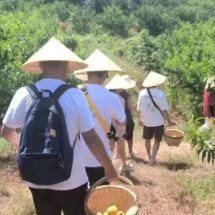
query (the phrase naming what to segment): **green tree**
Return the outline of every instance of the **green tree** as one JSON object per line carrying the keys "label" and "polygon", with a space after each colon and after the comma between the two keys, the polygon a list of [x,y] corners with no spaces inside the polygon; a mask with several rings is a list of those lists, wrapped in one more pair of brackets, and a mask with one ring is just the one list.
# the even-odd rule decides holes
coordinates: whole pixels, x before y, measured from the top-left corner
{"label": "green tree", "polygon": [[109,34],[113,36],[115,35],[119,35],[123,37],[125,37],[129,34],[128,33],[127,27],[128,17],[124,15],[122,10],[119,8],[115,6],[110,7],[110,6],[106,8],[105,8],[104,12],[101,14],[97,16],[97,23],[103,26],[103,27]]}

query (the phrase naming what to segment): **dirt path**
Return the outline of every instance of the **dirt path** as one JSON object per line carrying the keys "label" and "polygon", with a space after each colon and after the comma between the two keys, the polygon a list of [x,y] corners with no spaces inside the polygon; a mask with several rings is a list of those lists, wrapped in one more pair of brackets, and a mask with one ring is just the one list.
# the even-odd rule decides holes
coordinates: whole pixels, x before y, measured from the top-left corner
{"label": "dirt path", "polygon": [[[139,214],[142,215],[187,215],[196,214],[192,205],[192,200],[182,198],[181,191],[177,185],[176,181],[181,171],[185,171],[192,168],[194,161],[196,157],[191,155],[193,154],[190,148],[190,144],[186,143],[182,143],[179,147],[169,147],[164,143],[162,143],[157,157],[159,161],[159,166],[155,167],[151,167],[147,165],[147,155],[143,143],[135,143],[135,150],[138,152],[135,158],[130,161],[134,166],[134,172],[125,176],[131,179],[136,186],[136,191],[138,192],[142,206],[141,210]],[[121,160],[115,160],[114,162],[118,167]]]}
{"label": "dirt path", "polygon": [[[134,171],[133,173],[125,175],[132,180],[135,185],[135,191],[138,192],[142,206],[139,215],[214,215],[215,202],[211,201],[212,213],[206,213],[208,206],[199,209],[194,206],[193,199],[184,195],[177,182],[180,178],[182,174],[189,172],[194,177],[198,177],[198,173],[202,178],[202,174],[211,174],[211,167],[201,164],[198,158],[196,158],[193,154],[188,143],[182,143],[178,148],[169,147],[164,143],[162,144],[157,158],[160,162],[160,165],[156,167],[151,167],[147,165],[147,157],[143,143],[143,141],[136,141],[134,149],[138,152],[135,157],[131,162],[134,166]],[[4,160],[0,160],[1,165],[0,168],[0,215],[33,215],[35,214],[30,193],[24,183],[19,178],[17,169],[15,156],[13,155],[12,157]],[[113,161],[118,169],[120,164],[120,159]]]}

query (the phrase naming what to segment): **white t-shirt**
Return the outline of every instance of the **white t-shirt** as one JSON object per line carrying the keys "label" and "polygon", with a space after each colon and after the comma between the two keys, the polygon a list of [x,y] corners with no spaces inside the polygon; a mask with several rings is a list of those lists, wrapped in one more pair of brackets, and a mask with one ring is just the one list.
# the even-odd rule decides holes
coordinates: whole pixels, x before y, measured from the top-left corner
{"label": "white t-shirt", "polygon": [[[148,127],[152,127],[157,126],[164,125],[165,122],[163,117],[160,112],[154,105],[151,100],[146,89],[143,89],[139,94],[137,109],[137,110],[142,112],[143,119],[144,125]],[[164,111],[169,109],[168,103],[165,96],[164,92],[156,88],[151,88],[150,91],[153,98],[156,104],[160,107],[161,111]]]}
{"label": "white t-shirt", "polygon": [[[109,91],[105,88],[102,86],[94,84],[86,84],[86,87],[90,97],[92,100],[98,111],[106,122],[109,127],[111,127],[111,123],[113,119],[121,123],[125,122],[126,116],[121,103],[118,96],[116,94]],[[101,125],[95,116],[91,110],[91,112],[95,126],[96,131],[103,143],[107,153],[108,154],[110,159],[112,159],[112,153],[110,149],[109,140],[106,133]],[[82,144],[81,144],[83,152],[83,156],[86,168],[87,167],[100,167],[101,165],[93,155],[90,151],[89,149],[82,138]]]}
{"label": "white t-shirt", "polygon": [[[78,89],[74,88],[68,90],[60,97],[59,102],[64,112],[69,138],[71,145],[73,145],[76,136],[79,132],[86,132],[92,129],[94,125],[84,94]],[[64,190],[68,190],[76,188],[86,183],[87,183],[88,179],[85,170],[85,166],[83,161],[81,149],[80,144],[80,140],[78,140],[74,149],[74,159],[73,163],[71,176],[68,180],[54,185],[48,186],[39,186],[28,182],[28,186],[34,188],[43,189]],[[23,87],[18,90],[13,98],[11,103],[4,118],[3,123],[4,124],[9,127],[14,128],[22,127],[26,116],[26,112],[32,103],[32,99],[29,94],[26,88]],[[37,90],[47,89],[53,92],[61,85],[65,83],[65,82],[55,79],[46,79],[39,80],[36,84]]]}

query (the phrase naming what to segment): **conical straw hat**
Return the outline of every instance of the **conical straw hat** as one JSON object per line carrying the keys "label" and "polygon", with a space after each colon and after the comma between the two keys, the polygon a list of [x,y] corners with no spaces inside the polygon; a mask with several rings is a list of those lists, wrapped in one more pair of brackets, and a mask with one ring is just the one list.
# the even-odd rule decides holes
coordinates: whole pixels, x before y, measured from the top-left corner
{"label": "conical straw hat", "polygon": [[69,62],[69,68],[71,72],[78,69],[82,69],[87,67],[88,65],[80,58],[74,53],[65,46],[59,41],[55,38],[53,37],[38,51],[29,58],[27,62],[22,65],[22,69],[27,72],[32,73],[39,73],[43,71],[40,69],[39,62],[46,61],[64,61]]}
{"label": "conical straw hat", "polygon": [[151,71],[143,82],[142,86],[146,88],[157,86],[165,82],[166,80],[166,76],[164,76],[155,72]]}
{"label": "conical straw hat", "polygon": [[[89,72],[99,72],[103,71],[112,72],[122,72],[122,69],[118,66],[103,53],[99,50],[98,49],[94,51],[84,62],[89,65],[87,68],[80,70],[74,71],[74,75],[78,78],[82,79],[82,81],[84,77],[88,77],[85,75]],[[82,76],[79,75],[81,74]]]}
{"label": "conical straw hat", "polygon": [[134,88],[136,86],[136,82],[134,80],[130,79],[129,75],[122,75],[121,77],[127,81],[130,85],[130,87],[128,86],[129,87],[123,89],[127,90],[126,89]]}
{"label": "conical straw hat", "polygon": [[131,88],[131,84],[123,78],[117,74],[117,75],[114,76],[105,87],[105,88],[110,89],[127,89]]}

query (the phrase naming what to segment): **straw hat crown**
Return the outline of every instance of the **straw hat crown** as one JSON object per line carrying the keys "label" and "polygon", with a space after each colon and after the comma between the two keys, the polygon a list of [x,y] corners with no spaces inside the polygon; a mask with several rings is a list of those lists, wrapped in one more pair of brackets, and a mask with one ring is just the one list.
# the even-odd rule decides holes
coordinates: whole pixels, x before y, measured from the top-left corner
{"label": "straw hat crown", "polygon": [[105,87],[108,89],[128,89],[132,87],[130,83],[123,78],[122,76],[116,75],[109,81],[109,82]]}
{"label": "straw hat crown", "polygon": [[124,90],[132,88],[136,86],[136,82],[134,80],[130,79],[129,75],[122,75],[121,77],[127,81],[130,85],[131,86],[127,88],[123,88],[126,89]]}
{"label": "straw hat crown", "polygon": [[56,38],[52,37],[45,45],[29,58],[27,62],[22,65],[22,69],[27,72],[32,73],[39,73],[43,71],[40,69],[39,62],[46,61],[64,61],[69,62],[69,67],[70,71],[74,71],[74,70],[86,68],[88,65],[80,58],[74,53],[65,46],[58,40]]}
{"label": "straw hat crown", "polygon": [[100,50],[96,49],[85,61],[86,64],[88,64],[88,67],[84,69],[80,70],[74,72],[74,74],[85,74],[89,72],[98,72],[102,71],[113,72],[122,72],[122,69],[111,60],[103,53]]}
{"label": "straw hat crown", "polygon": [[155,72],[151,71],[143,82],[142,85],[142,86],[147,88],[157,86],[165,82],[167,77]]}

